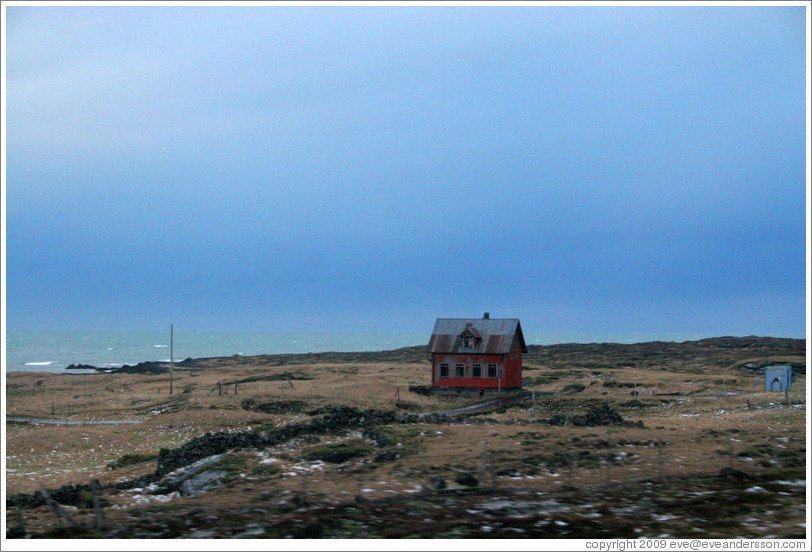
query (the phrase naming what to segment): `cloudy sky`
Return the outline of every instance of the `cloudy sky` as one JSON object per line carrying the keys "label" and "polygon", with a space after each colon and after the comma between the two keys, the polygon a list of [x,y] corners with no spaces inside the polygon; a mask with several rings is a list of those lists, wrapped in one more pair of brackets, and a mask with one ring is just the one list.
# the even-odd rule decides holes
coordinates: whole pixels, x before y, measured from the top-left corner
{"label": "cloudy sky", "polygon": [[806,329],[805,14],[804,7],[440,7],[280,7],[50,7],[12,6],[7,8],[6,153],[7,322],[10,329],[160,329],[172,322],[184,328],[213,329],[428,331],[436,317],[519,317],[527,333],[677,333],[803,336]]}

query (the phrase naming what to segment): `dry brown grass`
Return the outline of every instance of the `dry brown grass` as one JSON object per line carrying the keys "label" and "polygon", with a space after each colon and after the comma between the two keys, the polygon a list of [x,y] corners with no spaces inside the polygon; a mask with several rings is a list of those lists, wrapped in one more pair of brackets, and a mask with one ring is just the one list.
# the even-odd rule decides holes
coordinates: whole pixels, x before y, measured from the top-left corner
{"label": "dry brown grass", "polygon": [[[302,460],[302,449],[313,444],[298,440],[257,452],[240,451],[242,472],[222,490],[204,497],[176,498],[171,503],[174,508],[217,507],[255,506],[269,496],[283,498],[304,487],[315,502],[349,501],[362,490],[367,498],[383,498],[417,492],[434,473],[452,480],[457,471],[472,471],[486,482],[497,471],[497,485],[546,492],[571,484],[584,487],[657,478],[662,471],[668,476],[712,474],[726,466],[758,473],[787,468],[789,461],[805,460],[805,376],[798,377],[786,405],[784,395],[753,389],[755,378],[730,369],[677,369],[562,369],[554,379],[526,387],[537,392],[536,400],[514,408],[484,414],[485,423],[403,425],[388,428],[397,444],[386,448],[404,453],[396,462],[374,463],[368,457],[334,465]],[[261,366],[246,360],[229,361],[201,371],[176,371],[173,396],[169,397],[169,376],[118,374],[69,375],[8,373],[7,414],[74,420],[140,420],[139,424],[63,426],[6,424],[7,453],[6,494],[33,493],[40,483],[50,488],[97,479],[104,485],[153,472],[154,461],[113,470],[106,467],[126,454],[155,454],[160,448],[173,448],[206,432],[250,430],[264,424],[278,425],[308,419],[307,409],[339,404],[365,409],[394,410],[398,401],[414,411],[432,411],[455,407],[467,400],[422,396],[408,392],[408,385],[427,383],[427,363],[318,364],[289,366]],[[642,420],[646,427],[554,427],[541,422],[556,413],[581,414],[589,404],[609,404],[629,420]],[[289,414],[266,414],[242,409],[242,401],[249,398],[261,402],[297,400],[306,403],[306,411]],[[125,520],[140,503],[158,500],[136,491],[110,495],[110,516]],[[250,381],[233,386],[235,381],[281,375],[286,372],[313,379]],[[349,431],[320,437],[322,443],[361,438],[360,431]],[[572,395],[553,394],[576,382],[585,388]],[[50,524],[44,509],[29,518],[30,523]],[[804,522],[802,512],[786,521],[785,527]],[[525,373],[530,378],[544,377],[547,371],[538,368]],[[576,457],[570,476],[570,467],[555,460]],[[218,382],[230,382],[225,393],[218,394]],[[773,455],[755,456],[767,446]]]}

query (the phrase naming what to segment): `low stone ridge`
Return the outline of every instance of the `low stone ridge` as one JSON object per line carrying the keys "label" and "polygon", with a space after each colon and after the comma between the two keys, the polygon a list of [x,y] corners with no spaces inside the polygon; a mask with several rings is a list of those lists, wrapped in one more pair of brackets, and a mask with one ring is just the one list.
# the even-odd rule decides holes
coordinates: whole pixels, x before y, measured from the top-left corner
{"label": "low stone ridge", "polygon": [[295,414],[301,412],[307,404],[303,401],[297,400],[278,401],[263,403],[259,403],[252,398],[242,400],[241,407],[246,410],[270,414]]}
{"label": "low stone ridge", "polygon": [[155,473],[160,476],[207,457],[225,452],[229,450],[253,447],[259,449],[279,444],[300,436],[316,433],[323,433],[345,427],[361,427],[366,428],[378,425],[414,423],[447,423],[456,421],[456,418],[435,414],[423,416],[392,411],[370,410],[361,411],[357,409],[344,406],[331,406],[314,410],[308,413],[313,416],[322,415],[308,422],[294,422],[277,429],[265,429],[246,432],[226,432],[210,433],[194,439],[175,449],[160,449],[158,461],[158,467]]}
{"label": "low stone ridge", "polygon": [[739,370],[748,374],[760,376],[764,376],[768,367],[775,366],[790,366],[792,369],[792,374],[793,378],[797,375],[805,375],[805,363],[796,361],[789,360],[777,361],[768,359],[763,361],[746,363],[739,366]]}
{"label": "low stone ridge", "polygon": [[614,425],[628,427],[644,427],[642,421],[632,422],[626,421],[615,411],[607,405],[603,405],[599,407],[593,407],[584,415],[575,415],[567,416],[560,414],[556,414],[547,421],[548,425],[561,426],[568,425],[589,427]]}
{"label": "low stone ridge", "polygon": [[[48,490],[48,493],[53,500],[62,505],[74,506],[82,508],[88,508],[92,507],[92,490],[90,486],[86,484],[74,485],[68,484],[53,490]],[[12,507],[35,508],[46,504],[45,500],[40,491],[32,494],[27,494],[21,493],[11,496],[6,496],[6,507]]]}

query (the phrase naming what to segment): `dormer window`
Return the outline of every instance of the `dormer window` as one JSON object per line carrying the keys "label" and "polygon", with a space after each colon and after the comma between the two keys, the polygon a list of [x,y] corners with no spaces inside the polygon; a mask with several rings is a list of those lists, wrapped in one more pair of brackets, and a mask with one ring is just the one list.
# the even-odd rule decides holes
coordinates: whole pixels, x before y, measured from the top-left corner
{"label": "dormer window", "polygon": [[466,350],[473,351],[477,349],[478,343],[480,338],[474,330],[470,328],[466,328],[460,336],[460,350]]}

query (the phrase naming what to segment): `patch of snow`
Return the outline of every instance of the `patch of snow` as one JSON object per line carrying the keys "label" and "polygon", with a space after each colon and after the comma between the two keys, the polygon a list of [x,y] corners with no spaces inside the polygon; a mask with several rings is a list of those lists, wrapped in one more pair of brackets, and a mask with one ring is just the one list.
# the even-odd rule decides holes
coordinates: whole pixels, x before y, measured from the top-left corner
{"label": "patch of snow", "polygon": [[798,486],[805,487],[806,485],[806,480],[804,479],[799,479],[797,480],[792,481],[784,480],[776,481],[777,484],[783,485]]}
{"label": "patch of snow", "polygon": [[765,492],[765,489],[759,486],[754,486],[747,489],[746,488],[746,492],[757,493],[761,492]]}

